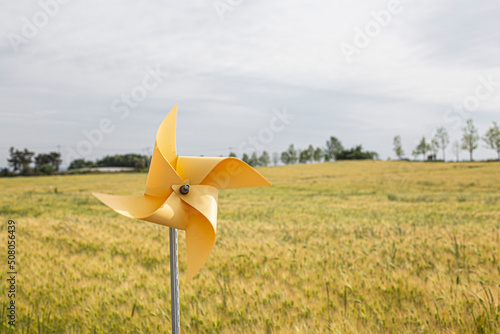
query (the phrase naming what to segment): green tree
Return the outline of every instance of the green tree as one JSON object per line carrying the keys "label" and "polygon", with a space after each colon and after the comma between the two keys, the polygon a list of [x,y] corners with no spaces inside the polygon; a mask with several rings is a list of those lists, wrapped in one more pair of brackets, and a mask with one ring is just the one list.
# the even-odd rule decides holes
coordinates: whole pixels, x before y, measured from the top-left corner
{"label": "green tree", "polygon": [[68,170],[71,170],[85,168],[95,167],[95,163],[91,161],[87,161],[83,159],[77,159],[73,161],[69,164]]}
{"label": "green tree", "polygon": [[329,160],[333,159],[337,160],[337,157],[344,149],[341,142],[335,137],[332,136],[326,143],[326,148],[325,155],[328,155],[330,159]]}
{"label": "green tree", "polygon": [[500,160],[500,128],[496,122],[493,122],[493,126],[487,130],[487,131],[484,137],[483,136],[483,141],[487,144],[487,148],[490,148],[496,150],[498,157],[499,162]]}
{"label": "green tree", "polygon": [[291,159],[289,154],[288,151],[283,151],[285,152],[282,152],[281,156],[281,160],[283,164],[287,165],[291,163]]}
{"label": "green tree", "polygon": [[44,164],[37,169],[37,173],[38,173],[42,175],[53,175],[55,172],[56,171],[54,167],[50,164]]}
{"label": "green tree", "polygon": [[97,160],[96,165],[99,167],[127,167],[140,169],[141,168],[145,168],[147,164],[148,157],[143,155],[135,154],[126,154],[122,155],[107,156],[99,160]]}
{"label": "green tree", "polygon": [[306,163],[312,160],[312,155],[310,150],[308,149],[300,151],[299,156],[299,162],[302,163]]}
{"label": "green tree", "polygon": [[473,151],[478,147],[479,137],[478,131],[476,127],[474,125],[472,119],[468,119],[466,125],[462,130],[463,131],[462,140],[462,149],[468,151],[470,155],[470,161],[473,161]]}
{"label": "green tree", "polygon": [[229,154],[229,158],[230,157],[236,158],[237,157],[236,153],[232,152],[230,152]]}
{"label": "green tree", "polygon": [[295,149],[293,144],[290,144],[290,145],[287,151],[289,158],[289,163],[293,164],[297,163],[298,159],[298,154],[296,149]]}
{"label": "green tree", "polygon": [[42,168],[42,166],[47,165],[52,167],[52,169],[50,169],[46,167],[42,170],[44,170],[43,174],[47,174],[47,171],[53,170],[53,172],[58,171],[60,166],[62,162],[60,153],[56,152],[51,152],[48,154],[42,154],[44,153],[38,154],[35,158],[35,169],[37,172],[41,172]]}
{"label": "green tree", "polygon": [[438,148],[441,148],[443,157],[443,161],[446,161],[445,152],[447,147],[449,143],[449,137],[447,132],[445,128],[441,127],[437,129],[437,130],[433,140],[434,145]]}
{"label": "green tree", "polygon": [[259,159],[256,152],[254,151],[251,156],[250,158],[249,165],[253,167],[255,167],[259,166]]}
{"label": "green tree", "polygon": [[33,161],[33,157],[35,153],[30,151],[26,148],[22,151],[14,149],[12,146],[9,151],[10,157],[8,160],[8,164],[12,167],[14,172],[19,171],[23,175],[27,175],[31,174],[31,165]]}
{"label": "green tree", "polygon": [[247,153],[244,153],[242,157],[242,161],[248,164],[250,164],[250,158]]}
{"label": "green tree", "polygon": [[430,146],[430,151],[433,153],[432,158],[433,160],[437,159],[437,154],[439,150],[439,143],[437,139],[435,138],[434,137],[431,141]]}
{"label": "green tree", "polygon": [[270,163],[270,156],[268,152],[267,151],[263,151],[262,155],[259,158],[259,165],[267,167]]}
{"label": "green tree", "polygon": [[337,155],[337,160],[357,160],[372,159],[370,160],[376,159],[378,156],[377,152],[363,151],[362,146],[361,144],[350,149],[343,150],[342,152]]}
{"label": "green tree", "polygon": [[394,148],[393,149],[396,155],[400,160],[402,159],[404,155],[404,151],[402,147],[402,143],[401,138],[398,134],[398,136],[395,136],[393,140],[393,144]]}
{"label": "green tree", "polygon": [[313,162],[314,158],[314,153],[315,151],[313,146],[311,145],[309,145],[307,151],[308,151],[308,155],[309,159],[308,160],[309,162]]}
{"label": "green tree", "polygon": [[431,151],[432,148],[431,147],[426,141],[425,137],[422,137],[421,141],[420,142],[417,146],[413,152],[414,157],[415,156],[421,154],[422,154],[423,160],[425,160],[427,152]]}
{"label": "green tree", "polygon": [[324,154],[323,150],[319,147],[315,149],[313,154],[313,158],[315,162],[320,162],[322,159],[324,155]]}

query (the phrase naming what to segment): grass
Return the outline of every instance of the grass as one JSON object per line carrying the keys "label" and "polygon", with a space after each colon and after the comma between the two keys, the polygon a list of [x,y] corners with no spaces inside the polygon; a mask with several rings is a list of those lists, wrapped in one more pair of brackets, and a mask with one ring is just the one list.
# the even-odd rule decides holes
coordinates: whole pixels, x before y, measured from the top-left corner
{"label": "grass", "polygon": [[[500,164],[491,163],[341,162],[266,168],[259,169],[273,183],[273,187],[226,190],[220,192],[217,243],[206,264],[192,283],[185,283],[185,253],[184,232],[179,233],[181,284],[181,325],[184,333],[500,333]],[[118,174],[0,179],[0,247],[4,261],[3,272],[7,272],[6,259],[7,219],[14,219],[17,224],[17,325],[15,330],[6,326],[4,305],[1,312],[0,333],[170,333],[170,300],[168,228],[125,218],[108,209],[91,196],[91,191],[121,194],[142,194],[147,174]],[[1,280],[0,301],[7,302],[7,281]]]}

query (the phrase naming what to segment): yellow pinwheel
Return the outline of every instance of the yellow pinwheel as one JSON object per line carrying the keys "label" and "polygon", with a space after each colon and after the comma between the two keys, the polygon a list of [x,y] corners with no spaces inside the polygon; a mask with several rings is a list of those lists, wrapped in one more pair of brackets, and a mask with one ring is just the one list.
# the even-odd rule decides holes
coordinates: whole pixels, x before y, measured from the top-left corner
{"label": "yellow pinwheel", "polygon": [[236,158],[198,157],[177,156],[175,134],[177,111],[177,104],[168,114],[158,129],[155,146],[148,175],[144,196],[120,196],[97,193],[93,193],[99,200],[117,212],[127,217],[138,219],[155,223],[186,231],[187,255],[188,268],[187,273],[188,280],[192,279],[207,259],[215,243],[217,215],[218,189],[261,186],[270,186],[269,182],[253,168]]}

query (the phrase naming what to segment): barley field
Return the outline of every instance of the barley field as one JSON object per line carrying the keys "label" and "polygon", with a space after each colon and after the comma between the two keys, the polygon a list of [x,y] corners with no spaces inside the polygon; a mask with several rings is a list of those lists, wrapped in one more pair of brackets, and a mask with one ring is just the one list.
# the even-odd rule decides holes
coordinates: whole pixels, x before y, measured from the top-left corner
{"label": "barley field", "polygon": [[[179,232],[181,326],[183,333],[500,333],[500,163],[437,163],[368,161],[364,162],[341,162],[260,168],[260,172],[273,183],[273,187],[224,190],[219,193],[219,219],[216,245],[205,265],[193,281],[187,285],[185,278],[186,263],[184,232]],[[91,195],[92,191],[132,195],[142,195],[147,175],[125,173],[0,179],[0,251],[2,255],[0,297],[2,303],[0,333],[170,333],[170,297],[168,228],[123,217],[104,206]],[[7,292],[7,223],[9,219],[16,221],[16,306],[17,318],[15,327],[8,326],[6,318]]]}

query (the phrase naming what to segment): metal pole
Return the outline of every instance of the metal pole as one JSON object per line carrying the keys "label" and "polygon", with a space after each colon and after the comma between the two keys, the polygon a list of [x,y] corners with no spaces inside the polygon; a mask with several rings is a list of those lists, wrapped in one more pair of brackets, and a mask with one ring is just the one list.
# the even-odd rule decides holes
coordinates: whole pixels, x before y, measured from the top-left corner
{"label": "metal pole", "polygon": [[180,334],[180,318],[179,295],[179,280],[178,261],[177,230],[174,228],[169,228],[170,248],[170,263],[171,285],[171,312],[172,334]]}

